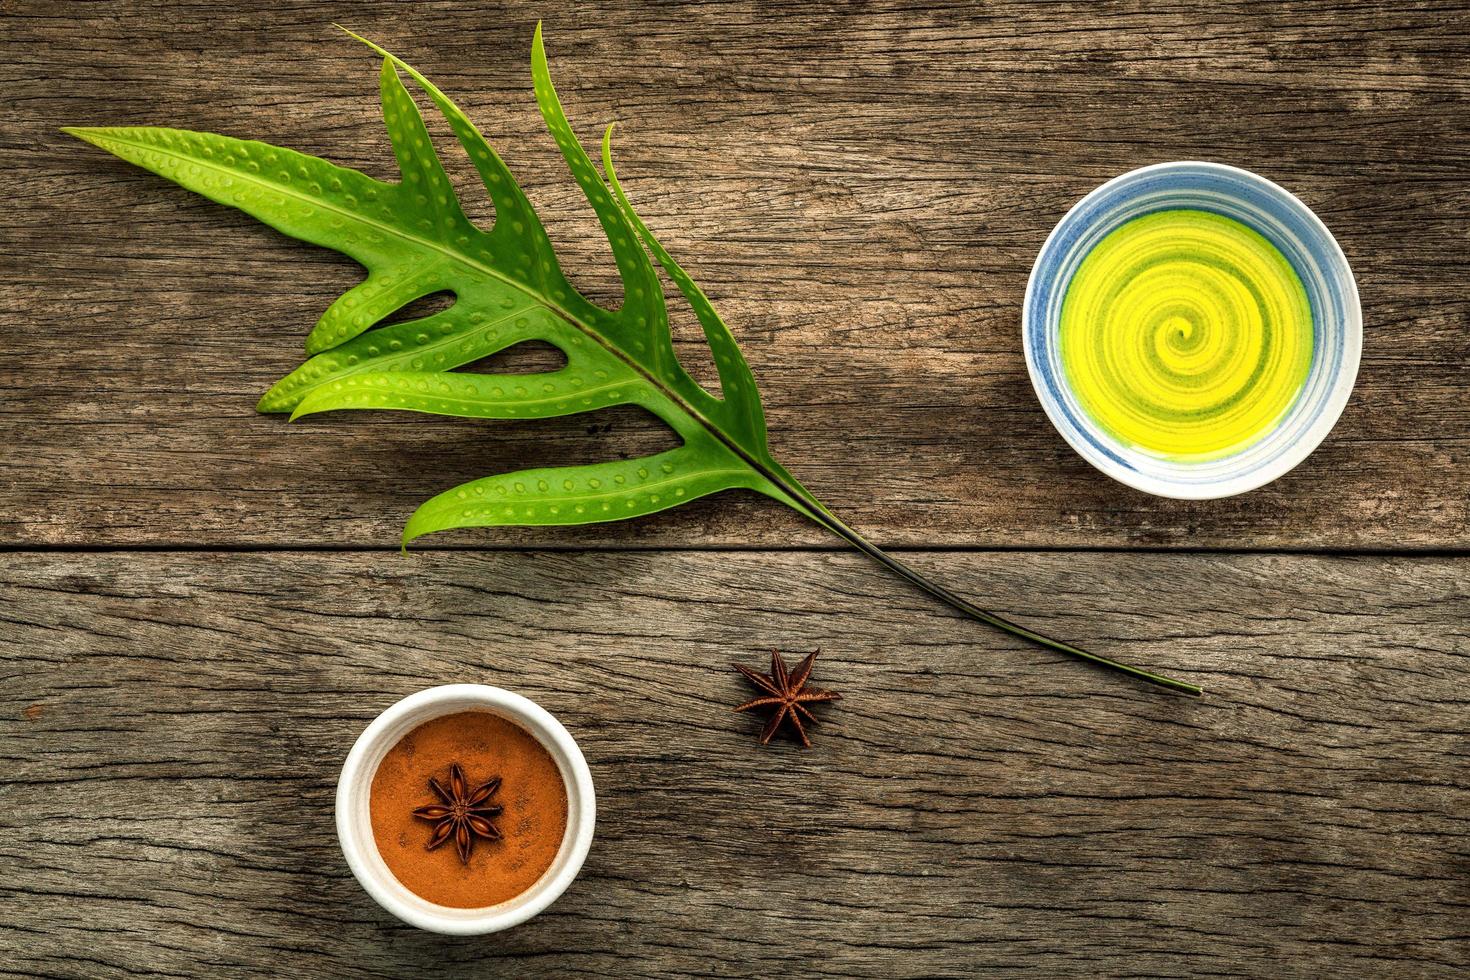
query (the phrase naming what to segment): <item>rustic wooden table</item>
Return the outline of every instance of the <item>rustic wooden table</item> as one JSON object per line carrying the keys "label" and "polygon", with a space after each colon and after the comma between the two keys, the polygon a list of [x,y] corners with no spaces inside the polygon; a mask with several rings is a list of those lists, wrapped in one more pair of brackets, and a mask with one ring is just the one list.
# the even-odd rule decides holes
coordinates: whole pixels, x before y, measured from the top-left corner
{"label": "rustic wooden table", "polygon": [[[988,606],[1095,649],[1204,684],[1202,701],[1157,693],[1020,644],[951,614],[793,516],[753,496],[725,495],[630,525],[443,535],[398,555],[400,524],[428,494],[490,471],[653,450],[667,437],[634,410],[519,426],[391,414],[319,416],[294,425],[252,413],[255,396],[299,360],[300,339],[358,270],[58,134],[60,124],[169,124],[267,139],[391,176],[375,103],[375,58],[327,26],[339,20],[408,56],[481,120],[537,202],[575,280],[597,299],[617,295],[604,245],[540,124],[530,93],[527,50],[537,10],[456,4],[0,3],[1,158],[8,194],[0,219],[0,443],[1,637],[0,972],[54,976],[743,974],[1461,975],[1470,963],[1470,560],[1470,251],[1470,6],[1454,3],[793,4],[543,5],[554,72],[580,133],[622,120],[621,174],[644,216],[723,308],[763,384],[777,453],[853,524]],[[1226,501],[1155,500],[1106,480],[1075,456],[1048,425],[1024,374],[1017,317],[1031,259],[1065,208],[1103,179],[1143,163],[1184,157],[1254,168],[1297,193],[1331,225],[1357,273],[1367,326],[1362,371],[1342,422],[1310,460],[1269,487]],[[582,876],[545,916],[494,938],[448,940],[398,924],[349,875],[333,834],[333,781],[353,738],[376,713],[409,691],[462,680],[523,690],[561,716],[586,750],[600,793],[598,837]],[[808,750],[757,746],[730,660],[757,662],[771,648],[824,650],[819,679],[846,692]],[[687,317],[680,348],[709,377]]]}

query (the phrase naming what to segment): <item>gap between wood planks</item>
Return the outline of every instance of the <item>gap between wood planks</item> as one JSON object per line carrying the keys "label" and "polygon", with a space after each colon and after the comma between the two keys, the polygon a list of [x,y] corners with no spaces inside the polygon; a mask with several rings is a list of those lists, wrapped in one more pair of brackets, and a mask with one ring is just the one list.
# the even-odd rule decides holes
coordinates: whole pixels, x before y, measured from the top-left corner
{"label": "gap between wood planks", "polygon": [[[1395,557],[1432,559],[1470,557],[1470,546],[1452,548],[1432,546],[1338,548],[1323,546],[1279,547],[1175,547],[1155,545],[1111,545],[1061,546],[1005,545],[986,546],[952,545],[893,545],[875,541],[887,552],[898,554],[1135,554],[1222,556],[1237,555],[1291,555],[1346,558]],[[531,544],[413,545],[405,557],[428,552],[489,553],[493,552],[552,553],[613,552],[802,553],[857,552],[839,541],[818,545],[638,544],[605,544],[596,546],[550,542]],[[141,544],[62,545],[0,544],[0,554],[65,554],[156,553],[205,554],[232,553],[375,553],[400,551],[397,546],[362,544],[281,544],[225,543],[217,544]]]}

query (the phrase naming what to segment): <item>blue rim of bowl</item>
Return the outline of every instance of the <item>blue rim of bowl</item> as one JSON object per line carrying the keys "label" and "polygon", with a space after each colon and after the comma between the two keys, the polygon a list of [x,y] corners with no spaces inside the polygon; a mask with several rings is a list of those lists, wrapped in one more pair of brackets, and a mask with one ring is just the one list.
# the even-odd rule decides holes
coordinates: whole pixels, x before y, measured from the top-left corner
{"label": "blue rim of bowl", "polygon": [[[1115,177],[1091,191],[1066,213],[1045,241],[1032,267],[1023,304],[1023,347],[1031,383],[1050,421],[1079,455],[1108,476],[1143,492],[1178,499],[1209,499],[1239,494],[1273,481],[1299,464],[1323,441],[1340,416],[1353,389],[1361,355],[1362,321],[1356,282],[1341,248],[1325,225],[1300,199],[1270,180],[1238,167],[1203,161],[1175,161],[1144,166]],[[1079,263],[1101,238],[1127,221],[1147,213],[1181,207],[1205,209],[1239,220],[1263,235],[1285,255],[1305,286],[1313,313],[1314,357],[1301,393],[1277,426],[1261,439],[1228,456],[1204,462],[1168,461],[1121,443],[1099,427],[1082,409],[1065,381],[1055,341],[1062,300]]]}

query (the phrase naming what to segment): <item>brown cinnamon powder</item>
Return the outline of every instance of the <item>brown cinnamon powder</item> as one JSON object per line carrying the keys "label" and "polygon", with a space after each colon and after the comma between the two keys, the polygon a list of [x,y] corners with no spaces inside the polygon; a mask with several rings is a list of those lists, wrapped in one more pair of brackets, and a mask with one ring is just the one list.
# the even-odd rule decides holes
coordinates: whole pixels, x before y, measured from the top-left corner
{"label": "brown cinnamon powder", "polygon": [[[387,752],[372,780],[370,800],[370,817],[377,846],[389,869],[405,887],[432,903],[457,908],[477,908],[505,902],[531,887],[551,865],[561,846],[568,818],[565,784],[557,763],[535,737],[512,722],[486,711],[468,711],[435,718],[414,729]],[[472,787],[499,774],[503,782],[489,801],[504,808],[493,821],[503,838],[497,841],[476,838],[468,865],[463,864],[451,841],[431,851],[426,848],[434,825],[412,814],[418,806],[439,801],[428,785],[431,776],[448,786],[449,767],[458,761]]]}

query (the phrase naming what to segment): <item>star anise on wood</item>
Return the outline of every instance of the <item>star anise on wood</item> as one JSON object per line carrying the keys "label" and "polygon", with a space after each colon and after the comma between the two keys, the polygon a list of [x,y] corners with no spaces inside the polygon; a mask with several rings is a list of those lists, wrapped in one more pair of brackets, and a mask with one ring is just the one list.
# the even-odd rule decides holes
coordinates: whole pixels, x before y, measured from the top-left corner
{"label": "star anise on wood", "polygon": [[840,700],[839,693],[806,687],[817,652],[809,653],[793,670],[789,670],[780,652],[772,651],[771,673],[765,676],[737,663],[731,665],[764,694],[732,709],[738,713],[757,708],[774,708],[760,736],[761,744],[768,744],[784,721],[788,720],[805,748],[811,747],[803,721],[815,725],[816,719],[805,705],[812,703]]}
{"label": "star anise on wood", "polygon": [[502,813],[502,806],[487,803],[502,781],[498,775],[471,790],[461,766],[456,762],[450,766],[449,785],[447,789],[437,778],[431,777],[428,784],[443,802],[418,807],[412,815],[436,823],[426,849],[433,850],[453,836],[462,863],[468,864],[475,836],[498,841],[502,835],[490,820]]}

